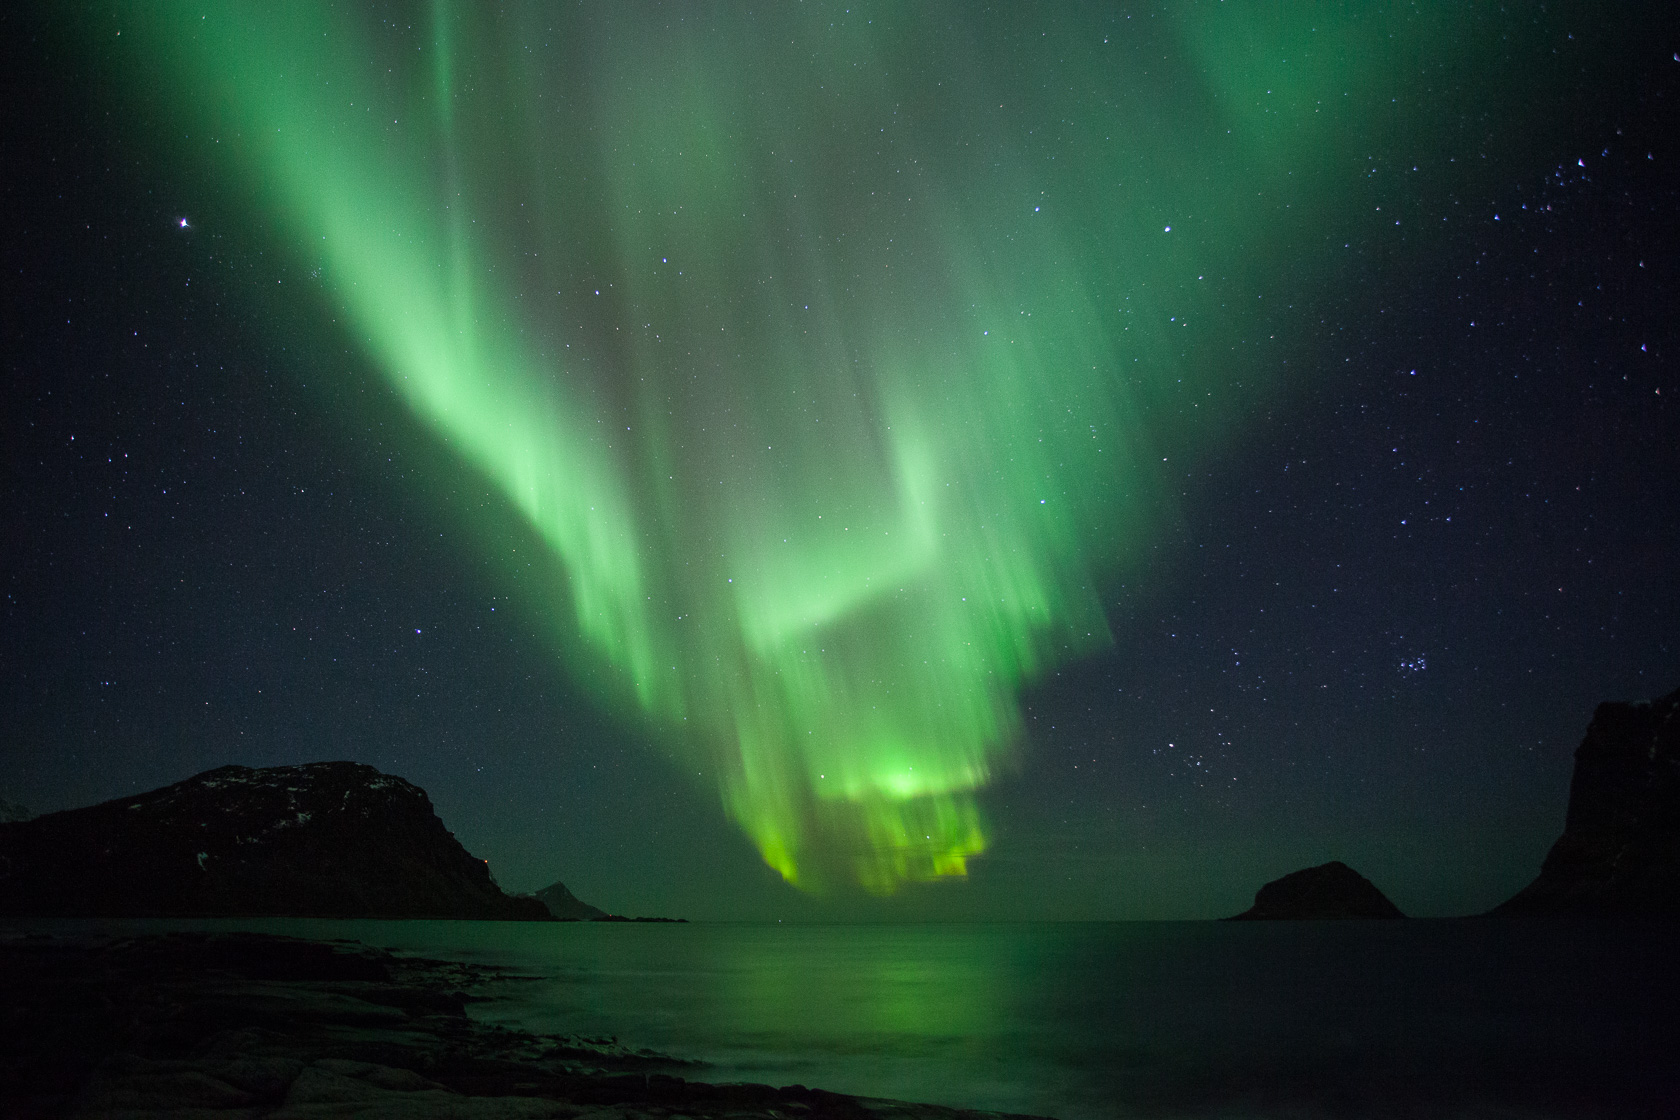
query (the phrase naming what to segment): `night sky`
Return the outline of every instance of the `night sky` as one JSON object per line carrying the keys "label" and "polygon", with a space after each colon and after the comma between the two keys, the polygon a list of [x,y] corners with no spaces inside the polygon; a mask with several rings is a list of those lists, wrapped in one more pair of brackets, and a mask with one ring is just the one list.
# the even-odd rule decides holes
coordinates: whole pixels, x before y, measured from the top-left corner
{"label": "night sky", "polygon": [[1679,24],[1670,5],[1118,5],[428,5],[197,5],[43,5],[0,15],[9,106],[3,120],[4,597],[0,620],[0,798],[52,812],[159,786],[215,766],[357,759],[423,785],[445,822],[511,891],[564,883],[604,909],[705,919],[1194,918],[1238,912],[1268,878],[1341,858],[1416,916],[1485,911],[1528,882],[1562,825],[1573,750],[1600,700],[1645,700],[1680,686],[1680,376],[1676,376]]}

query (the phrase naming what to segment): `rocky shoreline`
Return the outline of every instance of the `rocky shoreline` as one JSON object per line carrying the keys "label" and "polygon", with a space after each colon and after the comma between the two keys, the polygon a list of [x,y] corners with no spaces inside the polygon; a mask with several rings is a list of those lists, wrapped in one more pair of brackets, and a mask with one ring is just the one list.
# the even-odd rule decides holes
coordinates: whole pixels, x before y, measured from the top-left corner
{"label": "rocky shoreline", "polygon": [[28,934],[0,935],[0,1115],[16,1118],[216,1118],[220,1120],[434,1117],[486,1120],[503,1118],[756,1120],[996,1120],[999,1114],[847,1096],[798,1086],[715,1084],[693,1079],[695,1065],[606,1039],[537,1035],[474,1021],[465,1007],[514,976],[482,966],[398,956],[351,942],[324,942],[251,933],[169,933],[155,935],[77,939]]}

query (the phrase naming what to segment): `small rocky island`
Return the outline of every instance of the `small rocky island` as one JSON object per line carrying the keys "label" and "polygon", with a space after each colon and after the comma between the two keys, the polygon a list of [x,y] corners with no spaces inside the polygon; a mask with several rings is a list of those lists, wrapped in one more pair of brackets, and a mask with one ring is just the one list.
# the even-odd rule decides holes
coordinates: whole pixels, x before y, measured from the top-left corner
{"label": "small rocky island", "polygon": [[0,916],[106,918],[155,917],[240,917],[429,918],[553,920],[542,901],[506,895],[495,883],[486,862],[473,857],[444,826],[422,788],[368,766],[347,761],[270,768],[222,767],[149,793],[0,825]]}
{"label": "small rocky island", "polygon": [[1680,689],[1649,703],[1604,703],[1598,707],[1577,750],[1564,831],[1547,855],[1537,879],[1491,913],[1502,916],[1550,915],[1680,917]]}
{"label": "small rocky island", "polygon": [[1406,917],[1372,882],[1341,862],[1334,861],[1315,867],[1301,870],[1265,884],[1256,894],[1253,908],[1226,920],[1398,919]]}

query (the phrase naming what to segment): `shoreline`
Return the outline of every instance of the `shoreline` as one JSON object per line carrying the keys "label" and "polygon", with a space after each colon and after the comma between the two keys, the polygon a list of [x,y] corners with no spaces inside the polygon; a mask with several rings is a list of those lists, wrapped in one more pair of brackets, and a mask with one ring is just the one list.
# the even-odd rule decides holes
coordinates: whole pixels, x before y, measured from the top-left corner
{"label": "shoreline", "polygon": [[496,967],[398,955],[357,942],[316,940],[263,933],[175,931],[129,935],[21,933],[0,939],[0,1114],[16,1118],[185,1116],[274,1120],[339,1117],[572,1118],[619,1120],[675,1116],[724,1120],[998,1120],[1008,1114],[858,1097],[795,1085],[721,1084],[691,1079],[703,1066],[608,1039],[539,1034],[474,1020],[465,1010],[493,985],[521,977]]}

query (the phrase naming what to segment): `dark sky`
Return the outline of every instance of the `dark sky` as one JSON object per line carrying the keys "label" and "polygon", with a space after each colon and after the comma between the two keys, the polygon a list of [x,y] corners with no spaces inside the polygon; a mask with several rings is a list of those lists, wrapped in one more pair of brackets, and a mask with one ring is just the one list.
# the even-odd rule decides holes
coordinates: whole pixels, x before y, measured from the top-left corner
{"label": "dark sky", "polygon": [[[1419,94],[1420,136],[1339,154],[1345,189],[1370,215],[1298,240],[1339,261],[1294,275],[1283,251],[1256,258],[1273,308],[1230,327],[1277,341],[1261,359],[1276,391],[1246,397],[1218,439],[1172,445],[1160,518],[1093,580],[1114,644],[1061,662],[1021,692],[1021,747],[980,795],[990,845],[963,880],[911,886],[891,898],[799,895],[766,865],[662,731],[554,633],[571,616],[538,593],[557,578],[538,534],[399,399],[370,348],[272,218],[209,156],[167,138],[176,109],[117,64],[100,7],[0,14],[8,95],[3,131],[3,606],[0,615],[0,796],[44,813],[150,789],[215,766],[354,758],[421,784],[450,828],[514,890],[562,879],[583,899],[615,911],[709,918],[1188,918],[1237,912],[1264,880],[1333,858],[1349,862],[1413,915],[1489,909],[1531,879],[1562,824],[1573,750],[1600,700],[1645,700],[1680,686],[1680,378],[1675,371],[1680,153],[1671,136],[1680,81],[1680,38],[1669,5],[1581,5],[1532,12],[1467,6],[1457,71],[1413,59],[1396,89]],[[1157,9],[1091,6],[1074,21],[1104,28]],[[1254,227],[1290,221],[1257,206]]]}

